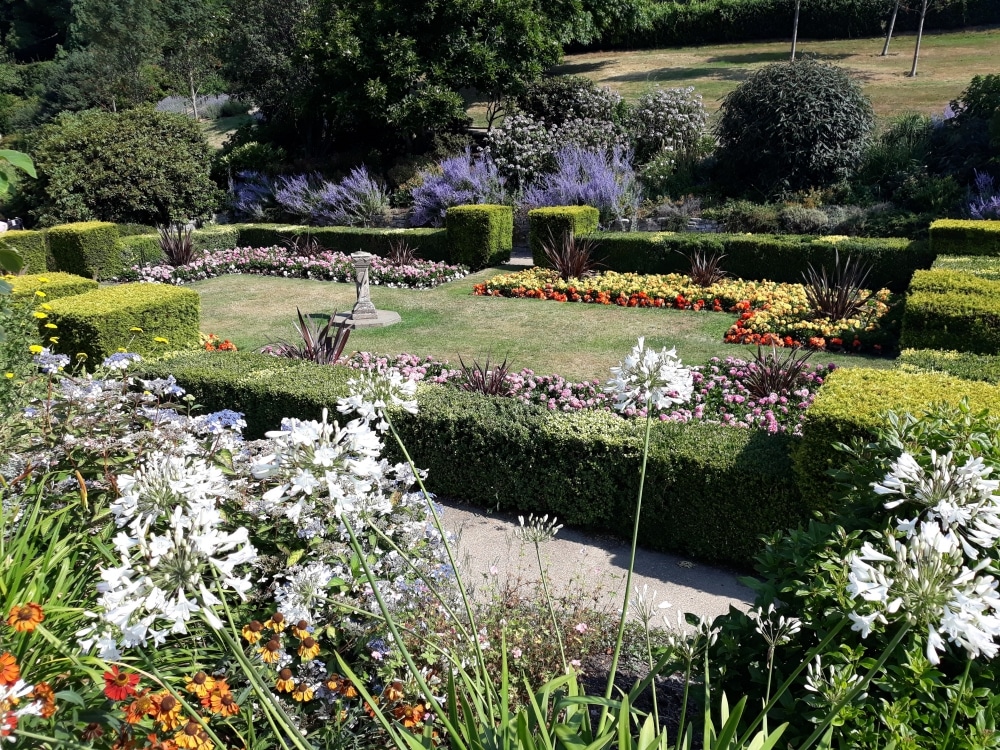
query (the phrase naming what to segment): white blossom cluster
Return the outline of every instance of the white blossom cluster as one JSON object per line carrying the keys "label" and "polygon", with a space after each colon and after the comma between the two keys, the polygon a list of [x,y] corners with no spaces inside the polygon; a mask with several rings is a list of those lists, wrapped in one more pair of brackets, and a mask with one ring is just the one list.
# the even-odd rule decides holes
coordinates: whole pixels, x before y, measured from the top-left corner
{"label": "white blossom cluster", "polygon": [[690,400],[693,393],[693,377],[691,369],[683,366],[674,349],[658,351],[645,347],[644,338],[640,337],[637,344],[620,365],[610,369],[614,377],[609,381],[605,390],[615,397],[615,408],[621,412],[629,408],[645,408],[648,402],[655,410],[667,408],[670,404],[681,404]]}
{"label": "white blossom cluster", "polygon": [[627,127],[634,147],[641,162],[660,151],[681,152],[691,149],[705,130],[707,113],[703,105],[701,95],[695,92],[693,87],[667,89],[658,89],[642,96],[629,114]]}
{"label": "white blossom cluster", "polygon": [[200,614],[214,629],[223,625],[215,609],[221,602],[213,590],[218,586],[244,597],[252,585],[245,569],[258,557],[245,526],[227,532],[224,517],[217,505],[229,495],[228,481],[220,470],[200,459],[154,452],[132,473],[118,476],[119,499],[110,507],[120,531],[113,541],[122,565],[102,569],[97,611],[91,614],[95,621],[77,633],[82,650],[89,651],[96,646],[103,659],[118,659],[123,648],[162,643],[168,633],[186,633],[191,616]]}
{"label": "white blossom cluster", "polygon": [[885,624],[894,615],[926,630],[926,652],[929,662],[937,664],[947,641],[964,650],[970,658],[995,656],[1000,648],[996,639],[1000,634],[1000,584],[991,572],[990,554],[1000,538],[1000,495],[996,494],[1000,482],[986,478],[993,470],[978,457],[961,460],[952,452],[941,454],[929,449],[922,458],[905,452],[894,462],[886,476],[872,487],[877,494],[891,498],[884,506],[891,510],[909,502],[920,509],[916,517],[898,520],[894,531],[887,532],[879,547],[868,541],[848,558],[848,594],[868,604],[849,614],[854,628],[865,638],[877,623]]}

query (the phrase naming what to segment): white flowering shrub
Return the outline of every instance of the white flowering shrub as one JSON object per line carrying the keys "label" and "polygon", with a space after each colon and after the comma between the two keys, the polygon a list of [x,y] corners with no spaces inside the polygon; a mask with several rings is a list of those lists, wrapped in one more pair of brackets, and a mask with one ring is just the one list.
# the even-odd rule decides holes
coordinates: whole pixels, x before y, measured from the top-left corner
{"label": "white flowering shrub", "polygon": [[663,151],[678,155],[682,155],[694,149],[705,129],[708,115],[703,104],[701,95],[696,93],[693,87],[668,89],[657,89],[642,96],[628,114],[627,121],[628,134],[639,164],[644,164]]}
{"label": "white flowering shrub", "polygon": [[552,128],[541,121],[522,114],[514,114],[504,119],[502,123],[488,131],[484,152],[490,157],[509,186],[515,190],[522,189],[542,174],[551,170],[554,164],[554,154],[557,147]]}
{"label": "white flowering shrub", "polygon": [[926,748],[944,747],[962,737],[962,747],[982,747],[989,737],[988,717],[995,715],[994,689],[1000,676],[993,662],[1000,647],[1000,583],[995,574],[1000,557],[1000,421],[984,413],[974,415],[964,403],[959,407],[936,407],[920,417],[890,415],[878,442],[845,451],[845,467],[838,474],[844,489],[841,511],[807,529],[773,538],[759,560],[758,606],[777,605],[777,612],[800,623],[798,636],[778,649],[768,643],[753,618],[731,615],[721,623],[722,635],[711,656],[728,692],[764,694],[770,659],[783,680],[802,666],[790,692],[798,698],[775,708],[769,719],[792,723],[785,737],[795,745],[812,732],[818,719],[837,709],[837,738],[849,747],[875,749],[893,745]]}
{"label": "white flowering shrub", "polygon": [[529,85],[517,99],[517,106],[527,115],[550,125],[559,126],[571,120],[579,120],[613,122],[623,109],[621,96],[610,89],[597,86],[591,79],[575,76],[556,76],[541,79]]}

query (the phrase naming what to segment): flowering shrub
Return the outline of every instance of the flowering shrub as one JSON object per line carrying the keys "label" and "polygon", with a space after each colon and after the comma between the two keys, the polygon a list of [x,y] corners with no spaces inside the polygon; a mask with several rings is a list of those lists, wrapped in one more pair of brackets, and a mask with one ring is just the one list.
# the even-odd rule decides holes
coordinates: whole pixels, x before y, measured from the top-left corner
{"label": "flowering shrub", "polygon": [[513,190],[522,190],[543,174],[552,169],[557,143],[552,129],[543,122],[526,115],[515,114],[508,117],[499,125],[487,132],[484,154],[488,156]]}
{"label": "flowering shrub", "polygon": [[634,217],[641,199],[641,190],[631,163],[631,154],[618,145],[608,150],[590,150],[573,144],[559,150],[555,156],[555,171],[541,177],[524,192],[523,202],[529,209],[549,206],[588,205],[600,210],[602,223],[607,225],[616,220]]}
{"label": "flowering shrub", "polygon": [[[837,714],[837,734],[846,746],[868,750],[903,744],[923,748],[986,746],[993,734],[983,719],[995,713],[996,657],[1000,632],[1000,602],[994,570],[1000,551],[1000,498],[995,474],[1000,454],[996,417],[972,413],[967,404],[957,407],[933,407],[922,415],[888,415],[878,441],[848,451],[837,475],[841,484],[837,513],[804,529],[774,537],[758,562],[757,607],[775,605],[781,616],[798,624],[798,636],[772,647],[754,621],[735,613],[715,622],[723,631],[711,655],[714,668],[723,673],[726,691],[765,693],[767,661],[773,662],[776,673],[791,677],[794,697],[772,713],[771,721],[790,721],[787,737],[791,746],[800,746],[819,718],[832,710]],[[809,650],[809,669],[799,668]]]}
{"label": "flowering shrub", "polygon": [[[233,248],[206,253],[193,262],[182,266],[135,266],[120,277],[118,281],[139,281],[182,284],[228,274],[249,274],[303,278],[354,283],[354,266],[349,256],[339,252],[323,251],[305,256],[295,254],[287,248],[275,246],[266,248]],[[371,284],[391,287],[430,288],[463,277],[468,273],[466,267],[419,260],[410,265],[394,265],[385,259],[375,256],[369,272]]]}
{"label": "flowering shrub", "polygon": [[[722,360],[714,357],[706,366],[691,368],[691,389],[680,403],[656,405],[652,413],[659,421],[720,423],[739,428],[758,428],[773,433],[788,431],[800,435],[804,417],[827,373],[836,368],[834,364],[805,366],[790,387],[756,397],[748,387],[759,365],[733,356]],[[528,368],[517,373],[507,372],[505,395],[527,404],[536,404],[551,411],[614,410],[614,397],[605,390],[599,380],[572,382],[558,375],[539,375]],[[461,387],[464,375],[460,369],[450,368],[448,362],[403,353],[394,358],[363,352],[353,354],[344,363],[355,369],[383,373],[395,369],[411,380]],[[618,412],[626,417],[646,417],[643,405],[627,405]]]}
{"label": "flowering shrub", "polygon": [[525,271],[499,275],[474,286],[474,295],[516,297],[637,307],[648,307],[738,312],[740,317],[724,337],[727,342],[785,346],[807,346],[813,349],[841,350],[884,349],[878,324],[888,311],[889,291],[863,292],[866,301],[859,316],[839,321],[831,321],[818,315],[810,306],[802,284],[724,279],[704,288],[694,284],[689,277],[678,274],[654,275],[607,272],[583,280],[575,279],[564,281],[553,271],[536,267]]}
{"label": "flowering shrub", "polygon": [[660,89],[644,94],[629,112],[627,124],[628,133],[639,164],[644,164],[661,151],[682,155],[695,147],[706,126],[707,114],[700,94],[696,94],[693,87]]}
{"label": "flowering shrub", "polygon": [[574,76],[555,76],[541,79],[528,85],[523,93],[518,97],[517,104],[526,115],[553,125],[561,125],[570,119],[612,122],[622,102],[620,95],[608,88],[596,86],[590,79]]}
{"label": "flowering shrub", "polygon": [[440,164],[440,171],[421,172],[421,184],[413,190],[413,208],[410,218],[411,226],[443,226],[447,209],[453,206],[475,204],[502,204],[507,201],[506,180],[501,176],[497,166],[487,153],[472,157],[471,150],[467,148],[464,154],[446,159]]}
{"label": "flowering shrub", "polygon": [[236,218],[241,220],[260,221],[267,219],[276,208],[274,185],[270,177],[263,173],[248,170],[239,172],[231,182],[228,203]]}

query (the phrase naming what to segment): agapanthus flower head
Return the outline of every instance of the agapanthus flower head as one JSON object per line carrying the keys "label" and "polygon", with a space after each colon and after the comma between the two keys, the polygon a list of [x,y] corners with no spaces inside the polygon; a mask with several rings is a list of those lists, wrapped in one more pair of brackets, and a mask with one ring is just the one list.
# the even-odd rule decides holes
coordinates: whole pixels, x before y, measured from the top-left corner
{"label": "agapanthus flower head", "polygon": [[954,532],[943,530],[936,520],[918,523],[911,535],[900,539],[894,533],[886,533],[883,544],[877,547],[868,542],[848,557],[848,594],[869,604],[852,616],[853,628],[866,636],[874,623],[896,617],[927,630],[926,653],[931,664],[938,664],[946,639],[965,651],[971,659],[982,655],[992,659],[1000,650],[996,640],[1000,633],[1000,597],[997,580],[985,570],[988,561],[982,561],[970,568],[966,563],[962,543]]}
{"label": "agapanthus flower head", "polygon": [[343,414],[355,413],[364,424],[374,423],[378,431],[386,429],[383,419],[386,409],[390,407],[398,407],[411,414],[417,414],[417,403],[415,397],[417,384],[414,379],[406,378],[395,368],[391,368],[382,373],[362,371],[360,377],[347,381],[351,391],[351,395],[338,401],[338,411]]}
{"label": "agapanthus flower head", "polygon": [[647,629],[658,610],[664,610],[673,606],[665,600],[657,602],[657,590],[650,591],[647,584],[644,583],[641,588],[637,587],[632,593],[629,603],[630,608]]}
{"label": "agapanthus flower head", "polygon": [[780,615],[775,619],[776,610],[772,602],[766,611],[759,607],[750,610],[747,615],[755,624],[755,629],[764,639],[771,649],[788,642],[801,630],[802,623],[800,619],[790,616]]}
{"label": "agapanthus flower head", "polygon": [[[846,697],[862,678],[850,664],[830,665],[824,669],[821,655],[817,655],[814,661],[808,665],[805,689],[815,695],[812,702],[820,704],[829,711]],[[867,696],[866,692],[862,691],[852,699],[858,703],[863,702]]]}
{"label": "agapanthus flower head", "polygon": [[644,408],[648,405],[655,409],[663,409],[672,404],[680,404],[689,401],[693,392],[693,378],[691,369],[683,366],[674,349],[663,349],[659,352],[645,347],[644,337],[640,337],[632,352],[616,367],[610,368],[614,377],[609,381],[605,390],[615,397],[615,408],[620,411],[632,408]]}
{"label": "agapanthus flower head", "polygon": [[529,514],[527,522],[523,516],[518,516],[518,525],[515,529],[515,534],[522,542],[536,544],[551,541],[562,528],[563,524],[557,524],[557,518],[553,517],[550,522],[548,514],[539,517]]}

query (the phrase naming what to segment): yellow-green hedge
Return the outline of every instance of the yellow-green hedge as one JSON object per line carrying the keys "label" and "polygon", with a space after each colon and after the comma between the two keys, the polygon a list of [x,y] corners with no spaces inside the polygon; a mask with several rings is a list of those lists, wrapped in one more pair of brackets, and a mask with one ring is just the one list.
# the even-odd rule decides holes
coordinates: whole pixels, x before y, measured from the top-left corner
{"label": "yellow-green hedge", "polygon": [[932,251],[939,255],[1000,255],[1000,221],[990,220],[968,220],[940,219],[932,222],[929,232]]}
{"label": "yellow-green hedge", "polygon": [[47,230],[49,248],[58,270],[96,279],[111,278],[120,274],[124,267],[119,244],[117,227],[114,223],[93,221],[74,223],[56,226]]}
{"label": "yellow-green hedge", "polygon": [[[30,274],[7,278],[12,287],[12,295],[14,299],[23,300],[37,297],[38,303],[51,302],[56,299],[85,293],[98,289],[98,282],[83,277],[61,272]],[[41,291],[45,296],[35,294]]]}
{"label": "yellow-green hedge", "polygon": [[534,209],[528,212],[529,224],[529,244],[534,265],[545,267],[549,265],[544,250],[544,244],[554,241],[559,242],[567,234],[571,232],[578,238],[595,232],[599,225],[599,212],[596,208],[588,206],[560,206]]}
{"label": "yellow-green hedge", "polygon": [[850,443],[852,438],[872,439],[888,411],[920,413],[933,403],[947,402],[955,405],[964,397],[968,397],[973,409],[996,408],[1000,402],[1000,387],[988,383],[963,380],[943,373],[911,373],[894,370],[879,370],[859,368],[840,368],[829,375],[805,417],[802,438],[792,453],[795,472],[803,498],[810,507],[820,509],[830,507],[830,492],[834,485],[827,473],[838,457],[831,447],[834,443]]}
{"label": "yellow-green hedge", "polygon": [[513,243],[513,210],[510,206],[482,204],[450,207],[446,213],[446,226],[451,262],[467,265],[473,270],[496,265],[509,261]]}
{"label": "yellow-green hedge", "polygon": [[15,249],[24,261],[24,272],[29,273],[42,273],[53,268],[53,262],[49,254],[46,233],[42,231],[28,230],[11,230],[0,234],[0,246]]}
{"label": "yellow-green hedge", "polygon": [[89,362],[99,362],[119,349],[146,355],[198,345],[200,297],[194,291],[167,285],[142,283],[105,287],[89,293],[53,300],[46,322],[56,323],[58,342],[54,350],[74,357],[79,353],[86,353]]}

